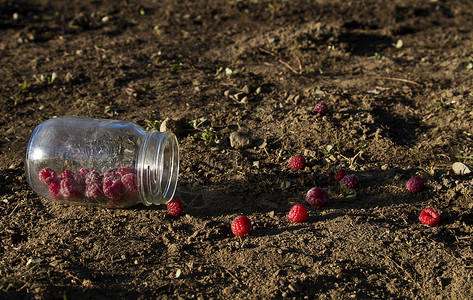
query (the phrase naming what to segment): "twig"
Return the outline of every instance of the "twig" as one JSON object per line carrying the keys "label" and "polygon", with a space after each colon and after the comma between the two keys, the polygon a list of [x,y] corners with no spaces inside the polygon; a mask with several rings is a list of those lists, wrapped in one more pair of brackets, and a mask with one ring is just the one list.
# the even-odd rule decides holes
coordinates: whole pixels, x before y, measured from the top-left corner
{"label": "twig", "polygon": [[[298,61],[300,71],[297,71],[286,62],[281,59],[278,60],[278,62],[282,64],[288,68],[290,70],[296,74],[302,74],[302,66],[300,60],[297,58],[296,58]],[[276,54],[273,52],[262,48],[258,48],[260,51],[270,55],[276,57]]]}
{"label": "twig", "polygon": [[296,74],[300,74],[302,73],[295,70],[295,69],[291,67],[288,63],[285,62],[280,59],[279,62],[285,66],[294,73]]}
{"label": "twig", "polygon": [[228,270],[222,266],[222,267],[224,270],[226,272],[234,279],[239,283],[240,283],[240,280],[232,273]]}
{"label": "twig", "polygon": [[421,85],[421,84],[414,81],[409,80],[400,78],[384,77],[374,77],[378,79],[390,80],[399,81],[409,83],[416,85]]}

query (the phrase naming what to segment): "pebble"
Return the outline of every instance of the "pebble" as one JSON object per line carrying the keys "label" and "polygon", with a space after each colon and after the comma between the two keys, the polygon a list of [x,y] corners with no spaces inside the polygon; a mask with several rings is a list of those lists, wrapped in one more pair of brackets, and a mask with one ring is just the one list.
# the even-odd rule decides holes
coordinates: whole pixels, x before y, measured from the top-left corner
{"label": "pebble", "polygon": [[230,146],[236,149],[243,149],[248,148],[251,144],[251,137],[249,133],[241,132],[232,132],[230,135]]}
{"label": "pebble", "polygon": [[178,136],[184,133],[185,131],[185,120],[181,119],[179,120],[175,120],[168,118],[167,118],[161,123],[160,130],[162,132],[167,131],[175,134]]}
{"label": "pebble", "polygon": [[466,175],[471,174],[473,170],[469,165],[459,162],[455,162],[452,166],[453,171],[458,175]]}

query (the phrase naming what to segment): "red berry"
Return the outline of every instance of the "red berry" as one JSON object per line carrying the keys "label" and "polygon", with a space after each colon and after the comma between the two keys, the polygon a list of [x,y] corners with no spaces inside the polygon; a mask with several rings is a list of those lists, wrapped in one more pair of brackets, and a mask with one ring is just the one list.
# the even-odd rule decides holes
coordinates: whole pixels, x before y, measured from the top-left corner
{"label": "red berry", "polygon": [[354,175],[347,175],[343,177],[340,182],[341,185],[348,189],[353,189],[357,187],[359,183],[359,182],[358,178]]}
{"label": "red berry", "polygon": [[421,213],[419,217],[420,222],[423,224],[431,226],[436,226],[439,222],[440,218],[439,214],[432,209],[430,208],[425,208]]}
{"label": "red berry", "polygon": [[233,233],[237,236],[241,237],[246,235],[250,233],[251,227],[251,221],[245,216],[237,216],[234,220],[231,226],[232,230]]}
{"label": "red berry", "polygon": [[93,169],[88,172],[85,177],[85,183],[88,184],[95,181],[102,181],[103,176],[98,171]]}
{"label": "red berry", "polygon": [[74,175],[75,175],[72,171],[68,170],[64,170],[59,176],[61,178],[67,178],[74,179]]}
{"label": "red berry", "polygon": [[48,193],[50,198],[53,199],[58,199],[61,197],[60,190],[60,181],[58,180],[56,181],[54,181],[49,184]]}
{"label": "red berry", "polygon": [[56,177],[57,176],[55,171],[49,168],[45,168],[39,171],[39,180],[45,184],[49,185]]}
{"label": "red berry", "polygon": [[414,176],[407,181],[406,186],[408,190],[412,193],[417,193],[423,190],[424,186],[424,184],[422,178],[419,176]]}
{"label": "red berry", "polygon": [[316,104],[313,109],[313,113],[316,114],[320,114],[322,116],[326,115],[328,111],[328,107],[325,102],[324,103],[323,101]]}
{"label": "red berry", "polygon": [[167,206],[168,214],[175,217],[180,216],[183,212],[183,204],[181,200],[177,198],[173,198],[172,200],[168,202]]}
{"label": "red berry", "polygon": [[343,169],[342,168],[339,172],[339,173],[336,174],[335,177],[338,181],[341,181],[347,174],[345,170]]}
{"label": "red berry", "polygon": [[302,222],[306,220],[308,215],[307,213],[307,209],[303,205],[299,204],[295,204],[291,209],[288,216],[289,219],[294,222]]}
{"label": "red berry", "polygon": [[85,175],[89,173],[89,170],[84,168],[82,168],[78,170],[77,173],[78,174],[80,174]]}
{"label": "red berry", "polygon": [[132,167],[122,167],[117,169],[118,175],[119,173],[122,177],[123,176],[127,174],[134,173],[136,174],[136,168]]}
{"label": "red berry", "polygon": [[305,168],[306,162],[304,157],[300,155],[296,155],[290,159],[289,164],[292,169],[297,170]]}
{"label": "red berry", "polygon": [[106,197],[113,201],[115,201],[119,200],[122,196],[124,192],[124,188],[123,183],[119,180],[104,180],[103,185],[103,191]]}
{"label": "red berry", "polygon": [[129,195],[133,197],[138,196],[138,190],[137,179],[136,174],[132,173],[127,173],[121,177],[121,180],[124,186],[125,190],[125,192]]}
{"label": "red berry", "polygon": [[121,180],[121,176],[118,172],[118,168],[114,168],[109,170],[105,172],[104,172],[103,176],[103,180],[104,182],[110,180]]}
{"label": "red berry", "polygon": [[87,185],[85,189],[87,197],[92,200],[97,200],[103,198],[104,196],[102,184],[100,181],[93,181],[88,184]]}
{"label": "red berry", "polygon": [[329,196],[326,190],[314,187],[309,190],[306,195],[306,200],[311,206],[316,207],[321,207],[327,205],[329,200]]}
{"label": "red berry", "polygon": [[65,178],[61,180],[60,185],[60,192],[63,197],[67,199],[73,199],[79,196],[80,194],[80,189],[79,185],[74,179],[70,178]]}

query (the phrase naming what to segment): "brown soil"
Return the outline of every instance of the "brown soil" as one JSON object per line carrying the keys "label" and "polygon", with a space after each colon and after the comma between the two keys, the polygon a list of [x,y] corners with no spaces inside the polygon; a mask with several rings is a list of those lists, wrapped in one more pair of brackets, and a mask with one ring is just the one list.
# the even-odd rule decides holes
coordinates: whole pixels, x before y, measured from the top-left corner
{"label": "brown soil", "polygon": [[[0,297],[9,299],[146,298],[249,299],[293,298],[298,299],[399,298],[472,299],[473,247],[473,177],[455,175],[450,165],[456,161],[472,163],[473,151],[473,69],[473,3],[467,0],[397,1],[301,1],[231,0],[187,1],[0,0],[0,190],[1,236]],[[25,180],[24,157],[28,138],[35,126],[52,117],[67,115],[130,120],[147,128],[168,118],[187,121],[206,119],[196,130],[189,126],[180,135],[181,171],[178,195],[185,201],[185,214],[178,218],[168,218],[165,206],[111,209],[53,204],[35,195]],[[296,203],[305,203],[305,194],[313,185],[328,190],[331,200],[323,209],[310,209],[307,222],[296,224],[287,219],[288,210]],[[333,174],[342,167],[361,178],[356,198],[344,197]],[[250,235],[241,239],[233,236],[229,224],[239,214],[248,215],[254,227]],[[442,220],[437,227],[422,226],[417,217],[426,206],[440,211]],[[244,150],[231,147],[229,137],[234,131],[250,132],[252,144]],[[417,172],[425,179],[426,189],[417,195],[407,192],[405,182]],[[297,172],[289,168],[287,160],[296,153],[306,156],[309,166]],[[329,113],[324,118],[310,113],[319,100],[329,105]]]}

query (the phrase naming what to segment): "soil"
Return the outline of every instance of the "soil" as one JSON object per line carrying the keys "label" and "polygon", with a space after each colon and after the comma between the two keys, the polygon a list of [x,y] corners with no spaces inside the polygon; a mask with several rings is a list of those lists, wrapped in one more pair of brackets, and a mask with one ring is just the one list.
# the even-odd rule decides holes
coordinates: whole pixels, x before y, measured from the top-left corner
{"label": "soil", "polygon": [[[471,299],[473,295],[473,184],[472,175],[456,175],[452,168],[453,162],[473,163],[473,69],[473,3],[467,0],[319,1],[214,0],[190,1],[0,0],[0,218],[1,236],[0,297],[7,299],[101,299],[105,298],[240,299],[371,299],[376,298]],[[158,127],[166,119],[180,121],[169,128],[178,134],[181,159],[177,196],[183,199],[185,214],[176,218],[168,217],[165,205],[148,207],[140,205],[125,210],[55,204],[36,195],[28,185],[24,171],[24,157],[31,130],[47,119],[64,115],[127,120],[147,128]],[[334,175],[341,167],[361,180],[354,194],[343,194]],[[309,207],[304,196],[314,186],[328,190],[330,204],[319,209]],[[253,224],[251,234],[242,238],[234,237],[229,226],[237,215],[247,215]],[[286,216],[296,202],[309,208],[309,218],[303,223],[292,223]],[[440,223],[433,227],[420,224],[419,213],[428,206],[440,212]],[[425,180],[425,189],[416,195],[406,191],[406,181],[417,173]],[[297,154],[305,156],[308,165],[303,170],[291,170],[287,160]],[[313,106],[323,100],[330,110],[325,117],[312,113]],[[238,144],[229,142],[232,132],[240,132]]]}

